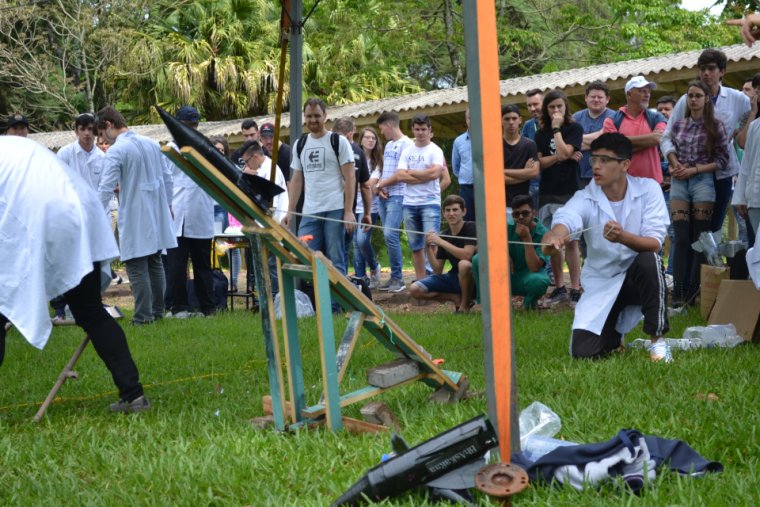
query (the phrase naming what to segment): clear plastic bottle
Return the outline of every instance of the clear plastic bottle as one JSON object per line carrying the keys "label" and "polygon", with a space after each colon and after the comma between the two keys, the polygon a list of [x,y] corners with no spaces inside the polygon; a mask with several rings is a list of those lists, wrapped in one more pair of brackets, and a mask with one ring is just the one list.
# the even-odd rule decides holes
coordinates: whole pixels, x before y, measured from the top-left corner
{"label": "clear plastic bottle", "polygon": [[699,326],[688,327],[684,332],[684,338],[695,339],[699,339],[703,342],[705,347],[709,348],[718,346],[721,347],[733,347],[742,342],[742,338],[737,335],[736,329],[733,324],[717,324],[719,325]]}

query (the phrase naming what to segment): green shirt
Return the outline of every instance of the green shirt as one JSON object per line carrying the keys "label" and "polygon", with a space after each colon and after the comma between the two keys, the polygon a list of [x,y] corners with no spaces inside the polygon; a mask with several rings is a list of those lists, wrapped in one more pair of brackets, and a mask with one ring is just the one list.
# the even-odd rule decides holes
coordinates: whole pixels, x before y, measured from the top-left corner
{"label": "green shirt", "polygon": [[[516,271],[529,270],[525,257],[525,245],[514,243],[523,241],[516,232],[516,223],[509,223],[508,227],[509,255],[513,263],[515,273]],[[540,243],[547,230],[541,223],[534,219],[535,226],[531,235],[531,241],[535,243]],[[549,263],[549,258],[542,253],[540,244],[533,247],[538,257],[543,261],[545,265]]]}

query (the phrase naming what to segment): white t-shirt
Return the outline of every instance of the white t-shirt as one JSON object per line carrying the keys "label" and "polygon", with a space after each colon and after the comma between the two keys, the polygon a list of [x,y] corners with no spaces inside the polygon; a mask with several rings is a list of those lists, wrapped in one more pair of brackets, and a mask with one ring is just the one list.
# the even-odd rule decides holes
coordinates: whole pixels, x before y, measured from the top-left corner
{"label": "white t-shirt", "polygon": [[291,169],[303,172],[305,191],[303,213],[310,214],[331,211],[344,208],[344,179],[339,166],[349,163],[354,164],[354,152],[348,140],[343,136],[339,136],[339,151],[340,161],[336,160],[335,153],[331,144],[331,132],[319,138],[315,138],[309,134],[299,157],[297,151],[297,146],[294,148]]}
{"label": "white t-shirt", "polygon": [[[432,143],[420,148],[415,145],[408,146],[402,153],[398,165],[398,169],[407,169],[411,171],[428,169],[434,165],[438,165],[443,167],[444,161],[443,151],[436,144]],[[407,183],[404,195],[403,205],[425,205],[434,204],[440,206],[441,200],[441,195],[439,182],[440,178],[438,177],[423,183],[415,184]]]}

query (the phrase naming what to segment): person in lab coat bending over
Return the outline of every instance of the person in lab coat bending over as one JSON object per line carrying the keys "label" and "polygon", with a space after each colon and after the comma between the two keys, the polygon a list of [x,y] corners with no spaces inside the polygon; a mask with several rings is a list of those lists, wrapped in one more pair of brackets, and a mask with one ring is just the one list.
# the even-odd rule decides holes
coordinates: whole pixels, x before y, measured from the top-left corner
{"label": "person in lab coat bending over", "polygon": [[144,394],[137,368],[131,355],[124,332],[104,308],[101,299],[101,291],[110,284],[110,261],[118,257],[119,251],[110,226],[110,221],[96,194],[75,169],[68,166],[45,147],[31,140],[1,136],[0,142],[0,227],[0,365],[4,359],[6,326],[9,320],[30,344],[41,349],[47,343],[52,327],[46,303],[54,296],[62,294],[78,325],[84,329],[98,354],[110,372],[119,392],[120,400],[109,407],[114,412],[140,412],[151,407]]}
{"label": "person in lab coat bending over", "polygon": [[654,179],[629,176],[628,172],[633,152],[631,141],[619,133],[606,133],[591,143],[591,160],[593,179],[586,188],[576,193],[566,205],[555,214],[551,230],[543,236],[543,252],[548,255],[567,244],[573,233],[582,230],[588,247],[588,254],[582,270],[582,285],[585,291],[575,309],[570,349],[573,358],[601,358],[623,345],[624,333],[629,331],[644,317],[643,331],[651,336],[650,356],[653,361],[672,361],[669,345],[660,337],[668,331],[666,288],[660,251],[669,221],[667,209],[659,186]]}

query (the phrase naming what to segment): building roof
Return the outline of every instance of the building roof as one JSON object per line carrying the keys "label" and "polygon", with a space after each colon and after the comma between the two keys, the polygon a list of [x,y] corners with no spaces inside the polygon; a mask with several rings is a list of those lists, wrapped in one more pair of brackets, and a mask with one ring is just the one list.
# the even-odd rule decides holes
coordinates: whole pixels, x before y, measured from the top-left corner
{"label": "building roof", "polygon": [[[544,90],[561,89],[567,94],[570,101],[578,109],[585,107],[583,99],[585,86],[596,80],[601,80],[609,86],[612,96],[611,105],[623,103],[623,88],[628,78],[640,74],[649,77],[659,85],[653,97],[653,103],[657,97],[669,94],[677,96],[684,92],[686,83],[696,76],[696,61],[702,49],[680,53],[573,69],[503,80],[499,83],[503,103],[523,103],[526,91],[536,88]],[[384,111],[396,111],[404,121],[417,114],[431,115],[436,133],[441,136],[455,135],[464,128],[462,113],[467,106],[467,86],[398,96],[329,108],[328,120],[348,115],[354,119],[358,127],[373,125],[377,117]],[[740,88],[745,79],[760,70],[760,43],[749,49],[744,43],[720,48],[728,56],[728,71],[723,80],[729,86]],[[209,137],[217,135],[229,137],[232,144],[241,141],[241,119],[200,123],[199,130]],[[55,150],[74,140],[73,132],[69,131],[30,134],[31,138]],[[170,140],[169,131],[161,124],[130,127],[135,131],[163,143]],[[290,117],[285,113],[281,118],[282,134],[287,136]],[[274,121],[272,115],[255,118],[258,124]]]}

